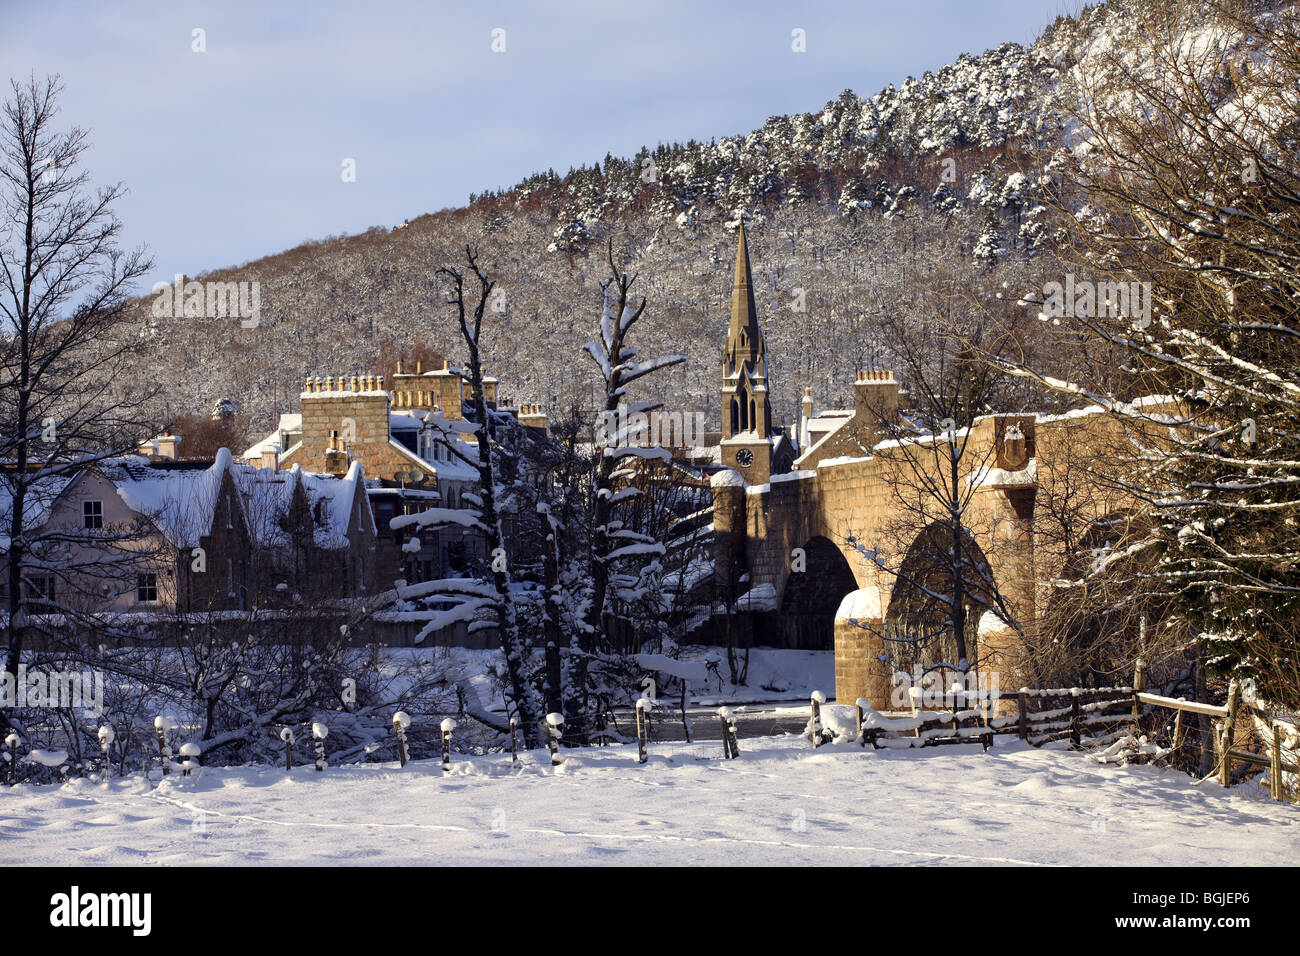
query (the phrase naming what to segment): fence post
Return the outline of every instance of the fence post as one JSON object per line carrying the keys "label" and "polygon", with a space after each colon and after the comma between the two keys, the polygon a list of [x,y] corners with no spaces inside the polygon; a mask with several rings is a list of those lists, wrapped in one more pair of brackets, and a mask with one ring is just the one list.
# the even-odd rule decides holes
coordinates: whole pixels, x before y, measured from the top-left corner
{"label": "fence post", "polygon": [[950,686],[951,695],[953,699],[952,722],[952,728],[955,732],[959,730],[960,726],[960,721],[958,717],[958,711],[965,708],[961,707],[964,702],[963,685],[955,679]]}
{"label": "fence post", "polygon": [[861,747],[865,747],[866,740],[864,734],[865,712],[864,707],[868,702],[863,698],[858,698],[855,703],[856,711],[856,738],[859,742]]}
{"label": "fence post", "polygon": [[638,763],[643,764],[647,762],[647,739],[645,709],[650,703],[647,697],[639,697],[635,703],[635,720],[638,749]]}
{"label": "fence post", "polygon": [[172,753],[167,734],[169,730],[174,727],[174,723],[167,717],[160,715],[155,718],[154,726],[160,749],[160,760],[162,768],[162,775],[169,775]]}
{"label": "fence post", "polygon": [[1272,799],[1279,801],[1283,799],[1281,748],[1280,740],[1281,734],[1281,725],[1275,721],[1271,726],[1272,738],[1270,750],[1270,787]]}
{"label": "fence post", "polygon": [[291,728],[285,726],[280,733],[280,738],[285,744],[286,771],[292,770],[292,755],[291,748],[294,741],[294,734]]}
{"label": "fence post", "polygon": [[393,717],[393,725],[398,744],[399,766],[404,767],[408,760],[406,730],[410,723],[410,717],[403,711],[397,711]]}
{"label": "fence post", "polygon": [[189,776],[201,751],[198,745],[192,742],[187,742],[180,747],[180,755],[184,758],[182,762],[182,776]]}
{"label": "fence post", "polygon": [[[919,717],[919,703],[923,693],[923,689],[916,686],[912,686],[908,688],[908,695],[911,702],[911,709],[913,718]],[[921,735],[921,729],[919,723],[913,731],[913,736],[919,738]]]}
{"label": "fence post", "polygon": [[517,723],[517,719],[512,716],[509,721],[510,732],[511,736],[511,745],[512,763],[518,763],[519,759],[518,754]]}
{"label": "fence post", "polygon": [[564,716],[559,713],[550,713],[545,717],[548,745],[550,752],[552,766],[558,766],[563,763],[563,759],[560,755],[558,744],[561,734],[560,728],[564,723]]}
{"label": "fence post", "polygon": [[449,717],[443,719],[440,725],[442,748],[442,770],[448,773],[451,769],[451,733],[457,726],[457,722],[453,719]]}
{"label": "fence post", "polygon": [[315,768],[317,772],[323,771],[327,765],[325,757],[324,741],[328,734],[328,728],[323,722],[317,721],[312,724],[312,731],[315,742]]}
{"label": "fence post", "polygon": [[102,749],[104,770],[105,778],[111,777],[112,771],[110,761],[110,748],[112,743],[115,738],[115,733],[111,725],[105,724],[98,729],[98,738]]}
{"label": "fence post", "polygon": [[1028,709],[1028,689],[1025,687],[1021,687],[1018,693],[1018,735],[1022,741],[1028,742],[1029,736],[1029,729],[1027,709]]}
{"label": "fence post", "polygon": [[1072,700],[1070,722],[1070,739],[1072,748],[1078,748],[1081,743],[1081,730],[1080,726],[1081,718],[1081,688],[1075,687],[1070,690]]}
{"label": "fence post", "polygon": [[739,756],[739,751],[736,726],[734,714],[728,707],[723,706],[719,708],[717,712],[722,723],[722,735],[724,750],[724,758],[733,759]]}
{"label": "fence post", "polygon": [[1135,662],[1135,667],[1133,689],[1133,704],[1132,708],[1133,722],[1133,731],[1136,736],[1140,731],[1140,721],[1142,714],[1142,704],[1139,695],[1146,690],[1146,672],[1144,660],[1139,657]]}
{"label": "fence post", "polygon": [[717,712],[721,725],[721,735],[724,751],[724,759],[732,759],[734,755],[731,748],[730,735],[728,722],[729,710],[726,706],[718,708]]}
{"label": "fence post", "polygon": [[18,750],[21,740],[16,733],[12,732],[6,736],[4,743],[7,750],[5,756],[8,763],[8,782],[10,786],[16,785],[16,769],[18,761]]}
{"label": "fence post", "polygon": [[1220,782],[1226,788],[1230,783],[1230,770],[1231,758],[1230,754],[1233,744],[1236,719],[1240,701],[1240,683],[1234,679],[1229,686],[1227,709],[1227,714],[1224,720],[1221,773]]}
{"label": "fence post", "polygon": [[811,729],[813,748],[818,748],[822,743],[822,735],[820,705],[826,700],[824,694],[819,690],[813,692],[811,696]]}

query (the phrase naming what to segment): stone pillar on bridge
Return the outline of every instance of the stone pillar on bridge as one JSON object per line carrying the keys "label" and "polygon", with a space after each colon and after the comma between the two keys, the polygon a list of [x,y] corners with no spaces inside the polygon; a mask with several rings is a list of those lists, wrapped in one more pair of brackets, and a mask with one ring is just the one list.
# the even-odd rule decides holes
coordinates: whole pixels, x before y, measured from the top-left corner
{"label": "stone pillar on bridge", "polygon": [[738,595],[736,591],[739,576],[745,572],[747,525],[745,481],[737,472],[728,468],[714,474],[710,480],[713,498],[714,558],[715,594],[722,600],[733,603]]}
{"label": "stone pillar on bridge", "polygon": [[887,662],[880,660],[885,651],[880,635],[883,628],[883,609],[880,589],[874,585],[850,592],[842,600],[834,620],[835,683],[837,703],[852,705],[859,698],[866,698],[876,710],[893,709],[890,700],[891,669]]}
{"label": "stone pillar on bridge", "polygon": [[[1021,627],[1024,637],[1031,636],[1035,625],[1037,584],[1034,532],[1034,507],[1037,489],[1035,418],[1032,414],[991,416],[995,456],[991,467],[980,483],[980,503],[990,535],[982,543],[1000,594]],[[1019,632],[991,619],[980,623],[982,671],[998,674],[998,685],[1005,694],[1020,687],[1017,653],[1023,639]]]}

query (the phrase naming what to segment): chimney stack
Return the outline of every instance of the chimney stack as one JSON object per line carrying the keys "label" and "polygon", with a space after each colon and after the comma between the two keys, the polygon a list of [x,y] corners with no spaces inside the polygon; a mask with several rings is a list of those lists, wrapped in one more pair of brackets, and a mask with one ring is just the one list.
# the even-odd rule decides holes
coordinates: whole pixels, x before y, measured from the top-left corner
{"label": "chimney stack", "polygon": [[897,419],[899,407],[899,382],[895,379],[892,370],[860,372],[854,389],[856,417],[868,427],[880,432],[880,420],[893,421]]}

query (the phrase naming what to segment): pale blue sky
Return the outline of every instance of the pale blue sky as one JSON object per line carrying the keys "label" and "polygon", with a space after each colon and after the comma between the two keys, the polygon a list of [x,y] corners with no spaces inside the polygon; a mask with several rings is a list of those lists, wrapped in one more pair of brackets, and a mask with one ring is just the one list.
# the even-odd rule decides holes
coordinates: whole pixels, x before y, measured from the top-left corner
{"label": "pale blue sky", "polygon": [[[847,87],[862,95],[1004,41],[1029,42],[1059,13],[1076,7],[1070,0],[867,0],[853,4],[795,3],[580,2],[439,4],[424,2],[136,2],[7,0],[0,15],[0,58],[6,78],[60,72],[66,84],[62,120],[93,130],[88,165],[97,182],[124,180],[131,192],[118,208],[128,245],[147,242],[157,258],[156,279],[239,263],[331,234],[356,232],[467,202],[468,193],[513,184],[531,172],[633,155],[642,144],[730,135],[755,129],[770,115],[816,110]],[[348,157],[356,159],[356,183],[343,183],[340,165]],[[791,52],[791,32],[806,30],[807,53]],[[505,29],[505,53],[491,52],[493,29]],[[206,31],[206,53],[192,52],[194,28]]]}

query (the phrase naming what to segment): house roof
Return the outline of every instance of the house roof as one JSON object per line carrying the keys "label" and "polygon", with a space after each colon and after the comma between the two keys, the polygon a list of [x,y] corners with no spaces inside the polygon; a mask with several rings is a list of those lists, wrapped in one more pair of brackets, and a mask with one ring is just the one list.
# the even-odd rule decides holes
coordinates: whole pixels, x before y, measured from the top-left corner
{"label": "house roof", "polygon": [[[268,547],[287,547],[291,539],[282,519],[289,515],[296,490],[300,488],[314,524],[314,543],[319,547],[333,550],[347,547],[353,506],[359,489],[364,490],[364,473],[360,462],[353,461],[346,476],[341,477],[302,470],[297,464],[286,470],[259,469],[248,466],[236,466],[233,476],[242,496],[250,533],[259,544]],[[367,497],[363,520],[369,520],[371,531],[376,529]]]}
{"label": "house roof", "polygon": [[221,448],[209,466],[165,468],[152,467],[146,458],[135,456],[107,460],[96,466],[96,470],[115,486],[118,494],[131,509],[150,518],[169,541],[178,548],[193,548],[199,546],[200,538],[211,533],[217,500],[224,477],[233,465],[229,449]]}

